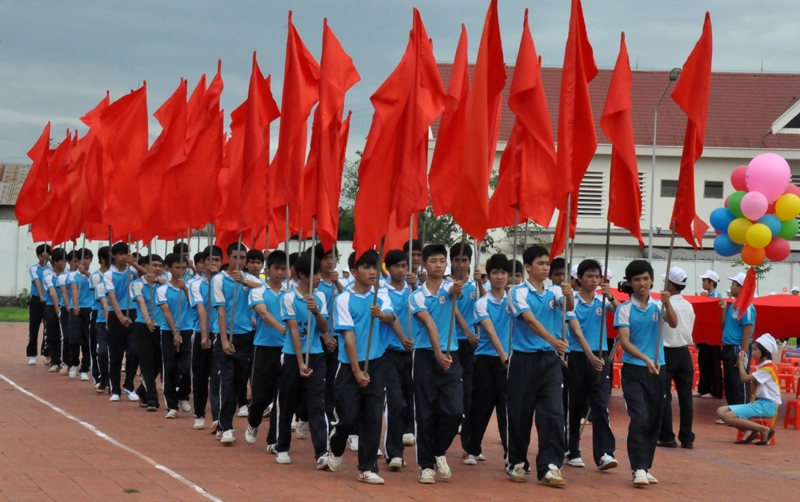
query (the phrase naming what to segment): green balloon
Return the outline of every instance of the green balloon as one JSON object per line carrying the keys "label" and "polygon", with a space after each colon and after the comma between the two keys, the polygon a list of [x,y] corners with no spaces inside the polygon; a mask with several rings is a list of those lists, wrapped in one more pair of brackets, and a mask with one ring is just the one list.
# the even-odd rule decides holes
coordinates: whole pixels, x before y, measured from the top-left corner
{"label": "green balloon", "polygon": [[789,240],[795,237],[800,227],[796,219],[793,219],[782,222],[781,230],[776,237],[780,237]]}
{"label": "green balloon", "polygon": [[748,193],[744,191],[739,191],[732,193],[728,200],[728,208],[731,213],[738,218],[742,218],[745,217],[741,211],[740,205],[743,197]]}

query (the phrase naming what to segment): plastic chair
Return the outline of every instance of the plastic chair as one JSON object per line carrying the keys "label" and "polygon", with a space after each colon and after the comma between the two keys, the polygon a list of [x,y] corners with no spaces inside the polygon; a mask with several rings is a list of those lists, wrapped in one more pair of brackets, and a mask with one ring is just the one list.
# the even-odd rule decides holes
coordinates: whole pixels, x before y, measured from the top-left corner
{"label": "plastic chair", "polygon": [[790,426],[796,430],[800,429],[800,401],[796,400],[789,400],[786,405],[786,409],[784,419],[783,428],[787,428]]}
{"label": "plastic chair", "polygon": [[795,374],[779,374],[778,377],[781,390],[782,390],[788,393],[794,392],[796,391],[795,386]]}
{"label": "plastic chair", "polygon": [[621,388],[621,373],[622,363],[614,363],[613,367],[613,371],[612,388]]}
{"label": "plastic chair", "polygon": [[[771,429],[774,429],[774,419],[771,417],[754,417],[749,420],[751,421],[768,427]],[[737,434],[737,441],[741,440],[744,435],[743,431],[739,430]],[[770,445],[775,445],[776,443],[775,434],[770,441]],[[763,441],[763,437],[761,433],[759,433],[759,439]]]}

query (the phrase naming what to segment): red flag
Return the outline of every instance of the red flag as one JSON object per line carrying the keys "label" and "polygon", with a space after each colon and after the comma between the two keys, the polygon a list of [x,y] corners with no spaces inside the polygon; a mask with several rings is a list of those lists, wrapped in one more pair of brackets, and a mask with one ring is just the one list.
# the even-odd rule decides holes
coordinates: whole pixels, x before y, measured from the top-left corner
{"label": "red flag", "polygon": [[710,228],[699,216],[694,216],[693,223],[694,235],[699,245],[700,249],[703,249],[703,245],[702,241],[705,234]]}
{"label": "red flag", "polygon": [[140,88],[114,102],[101,113],[96,129],[103,148],[103,172],[106,210],[104,214],[104,223],[112,226],[114,235],[123,238],[141,228],[140,199],[138,191],[132,188],[138,186],[137,180],[140,168],[148,150],[148,122],[146,91],[146,83]]}
{"label": "red flag", "polygon": [[72,237],[71,232],[65,226],[67,215],[71,219],[71,208],[69,202],[69,188],[67,184],[66,171],[71,162],[70,151],[74,146],[73,137],[67,129],[65,138],[54,150],[50,151],[46,180],[49,187],[45,200],[39,208],[36,215],[31,222],[32,237],[34,242],[51,241],[53,245],[60,244]]}
{"label": "red flag", "polygon": [[[344,50],[325,19],[323,31],[323,42],[319,86],[319,102],[314,115],[310,152],[304,174],[304,184],[305,195],[303,207],[303,227],[310,230],[313,216],[317,218],[316,230],[324,249],[330,250],[337,240],[338,226],[338,208],[345,154],[346,140],[349,129],[349,114],[347,119],[348,129],[343,129],[342,115],[344,110],[345,93],[359,81],[360,77],[350,57]],[[341,141],[344,132],[345,142]]]}
{"label": "red flag", "polygon": [[454,204],[451,209],[452,216],[462,229],[478,241],[482,241],[489,226],[488,194],[489,184],[494,162],[502,99],[502,92],[506,83],[506,76],[499,23],[497,12],[497,0],[492,0],[487,13],[478,53],[467,109],[467,128],[464,161],[461,176],[457,178],[458,198],[466,203]]}
{"label": "red flag", "polygon": [[428,128],[442,111],[445,98],[445,93],[432,50],[432,44],[425,31],[419,12],[414,8],[414,25],[410,33],[406,52],[397,67],[371,98],[375,111],[359,169],[359,187],[354,210],[355,227],[354,247],[358,255],[377,246],[388,228],[390,215],[394,212],[395,225],[401,229],[414,213],[425,209],[428,204],[427,181]]}
{"label": "red flag", "polygon": [[515,115],[515,123],[501,159],[498,184],[489,203],[489,214],[494,227],[510,226],[514,224],[516,209],[519,205],[519,221],[531,219],[539,225],[546,227],[551,221],[555,208],[554,198],[542,195],[552,193],[552,177],[556,176],[556,155],[552,129],[540,72],[540,64],[528,24],[528,12],[526,8],[522,37],[509,96],[509,106]]}
{"label": "red flag", "polygon": [[429,174],[430,195],[434,216],[440,216],[451,213],[455,201],[459,198],[458,185],[455,181],[459,179],[464,165],[464,157],[466,150],[467,118],[467,106],[470,91],[467,32],[463,24],[451,72],[443,113],[440,123]]}
{"label": "red flag", "polygon": [[632,75],[624,34],[622,33],[618,58],[613,73],[600,123],[612,146],[607,220],[617,226],[626,229],[639,241],[640,246],[644,246],[640,224],[642,205],[631,113],[632,106],[631,97]]}
{"label": "red flag", "polygon": [[47,174],[49,166],[48,161],[50,138],[50,123],[48,122],[39,138],[27,155],[33,162],[30,170],[19,192],[14,209],[19,226],[30,224],[36,216],[47,196],[48,190],[48,183]]}
{"label": "red flag", "polygon": [[[557,197],[556,205],[562,214],[567,208],[567,194],[571,193],[570,223],[569,235],[574,238],[577,219],[578,196],[581,182],[597,148],[597,140],[589,92],[589,84],[596,76],[598,72],[593,56],[593,50],[588,39],[580,0],[572,0],[572,5],[569,30],[562,72],[561,89],[559,104],[557,165],[561,180],[555,184],[553,192]],[[551,258],[563,253],[566,235],[566,218],[560,214],[551,250]]]}
{"label": "red flag", "polygon": [[99,122],[101,113],[109,106],[110,102],[109,92],[107,91],[104,100],[96,107],[85,115],[80,120],[91,129],[81,141],[83,153],[87,157],[77,162],[85,162],[84,171],[84,177],[91,204],[87,211],[86,217],[92,228],[98,227],[103,229],[103,234],[107,236],[108,232],[107,225],[103,225],[103,214],[105,210],[105,191],[103,175],[103,156],[102,145],[96,131],[96,127]]}
{"label": "red flag", "polygon": [[402,250],[405,243],[409,240],[409,236],[413,239],[418,239],[418,218],[409,218],[414,227],[410,229],[408,224],[402,228],[398,228],[396,224],[397,221],[393,214],[389,219],[389,226],[386,231],[384,249],[384,257],[390,250]]}
{"label": "red flag", "polygon": [[287,205],[290,213],[290,228],[293,233],[299,232],[302,218],[303,182],[303,170],[305,165],[307,141],[307,122],[312,109],[319,99],[320,66],[302,41],[292,22],[292,12],[289,11],[288,33],[281,109],[283,113],[281,117],[278,144],[275,156],[269,168],[270,177],[269,188],[269,205],[273,212],[272,219],[284,222]]}
{"label": "red flag", "polygon": [[696,215],[694,181],[694,165],[703,152],[707,115],[710,95],[712,54],[712,27],[708,11],[705,18],[702,34],[684,65],[680,78],[671,96],[686,114],[688,118],[680,167],[678,183],[670,226],[697,250],[697,245],[692,229],[692,225]]}
{"label": "red flag", "polygon": [[755,295],[757,284],[757,280],[754,269],[752,266],[748,271],[743,285],[737,298],[734,303],[734,309],[738,311],[740,316],[744,314],[744,313],[751,305]]}

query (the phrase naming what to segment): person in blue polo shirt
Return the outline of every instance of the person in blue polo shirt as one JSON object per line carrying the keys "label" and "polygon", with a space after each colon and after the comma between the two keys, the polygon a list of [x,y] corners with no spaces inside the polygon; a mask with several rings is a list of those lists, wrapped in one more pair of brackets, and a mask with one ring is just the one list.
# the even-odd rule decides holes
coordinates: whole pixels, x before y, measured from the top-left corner
{"label": "person in blue polo shirt", "polygon": [[110,247],[104,246],[98,249],[97,255],[100,268],[92,272],[90,276],[90,284],[95,302],[93,306],[92,321],[90,328],[90,336],[92,347],[92,374],[97,392],[104,393],[108,385],[108,342],[106,326],[106,322],[109,307],[105,293],[103,276],[109,267]]}
{"label": "person in blue polo shirt", "polygon": [[626,267],[625,278],[634,291],[629,301],[623,303],[617,310],[614,323],[624,352],[621,374],[623,394],[630,419],[627,441],[627,451],[633,475],[633,483],[640,486],[659,483],[649,471],[652,466],[659,433],[663,404],[665,373],[660,367],[665,365],[663,339],[658,347],[659,323],[666,322],[672,329],[678,325],[677,317],[670,303],[670,292],[661,291],[661,300],[657,301],[649,294],[653,284],[653,268],[646,260],[634,260]]}
{"label": "person in blue polo shirt", "polygon": [[471,434],[466,450],[467,454],[463,464],[475,465],[483,458],[481,444],[493,411],[495,411],[501,440],[505,453],[507,453],[507,428],[506,405],[507,364],[508,356],[505,349],[508,345],[509,329],[511,318],[511,313],[506,292],[511,272],[511,263],[504,254],[494,254],[486,261],[486,271],[490,286],[490,291],[475,303],[473,316],[479,338],[476,350],[470,416],[470,428]]}
{"label": "person in blue polo shirt", "polygon": [[409,305],[414,319],[413,324],[414,342],[413,365],[417,459],[420,471],[419,483],[434,484],[434,465],[440,477],[446,479],[451,477],[451,472],[444,455],[457,434],[463,415],[463,402],[462,369],[458,356],[457,334],[453,333],[448,347],[448,334],[452,327],[453,302],[461,298],[463,285],[460,280],[454,282],[444,278],[447,261],[447,248],[440,244],[429,244],[422,249],[422,261],[427,273],[427,281],[409,297]]}
{"label": "person in blue polo shirt", "polygon": [[[384,480],[378,476],[377,454],[382,430],[382,413],[385,397],[385,354],[388,338],[393,335],[390,327],[394,321],[392,303],[385,289],[379,289],[375,300],[374,288],[378,273],[379,259],[378,253],[369,249],[357,260],[354,252],[349,256],[348,263],[355,282],[350,288],[339,295],[336,301],[335,331],[339,337],[338,364],[335,380],[336,415],[338,420],[331,436],[328,466],[331,471],[340,471],[349,434],[357,432],[359,439],[358,462],[359,475],[358,481],[370,484],[383,484]],[[364,371],[366,361],[370,361],[366,374]]]}
{"label": "person in blue polo shirt", "polygon": [[[310,298],[311,285],[319,282],[319,261],[315,258],[313,264],[314,276],[311,275],[312,263],[310,254],[301,254],[294,265],[299,281],[296,287],[284,295],[281,310],[281,319],[288,325],[283,350],[283,361],[278,396],[278,427],[276,439],[277,464],[290,464],[289,450],[291,442],[291,419],[298,409],[302,396],[307,406],[308,422],[318,470],[327,469],[328,437],[329,430],[327,417],[325,413],[325,383],[326,363],[323,345],[323,339],[328,350],[332,349],[334,343],[328,332],[328,315],[325,296],[317,290]],[[305,358],[306,350],[309,354],[307,364]]]}
{"label": "person in blue polo shirt", "polygon": [[[281,303],[283,296],[282,284],[287,275],[286,255],[283,251],[278,250],[270,252],[266,263],[267,283],[251,290],[249,296],[249,306],[256,315],[257,322],[254,343],[253,367],[251,381],[252,402],[249,407],[248,424],[245,439],[250,443],[256,443],[258,430],[268,407],[274,408],[281,371],[281,361],[282,349],[286,340],[286,326],[281,320]],[[271,420],[266,440],[268,453],[276,454],[277,420]]]}
{"label": "person in blue polo shirt", "polygon": [[[28,274],[31,282],[29,312],[29,337],[26,349],[26,354],[29,359],[28,364],[35,365],[37,360],[37,347],[39,328],[44,325],[44,314],[45,300],[47,293],[43,286],[44,270],[51,268],[49,264],[51,248],[48,244],[43,244],[36,247],[37,262],[28,268]],[[43,334],[40,354],[45,358],[45,364],[48,364],[49,355],[45,353],[46,349],[45,344],[45,335]]]}
{"label": "person in blue polo shirt", "polygon": [[60,292],[58,276],[61,275],[66,264],[66,252],[61,248],[54,248],[50,254],[52,263],[52,269],[45,269],[42,280],[43,296],[45,304],[44,313],[46,344],[48,348],[52,364],[48,372],[59,372],[63,362],[61,358],[61,334],[60,319],[61,311],[59,303]]}
{"label": "person in blue polo shirt", "polygon": [[77,365],[74,365],[71,351],[70,338],[69,320],[73,313],[74,304],[73,299],[73,292],[69,285],[69,278],[72,271],[74,256],[74,250],[66,253],[66,265],[64,269],[58,276],[58,289],[61,294],[59,295],[61,340],[61,356],[62,364],[60,368],[60,374],[65,375],[74,374],[77,378]]}
{"label": "person in blue polo shirt", "polygon": [[163,322],[163,315],[161,310],[157,305],[156,291],[163,282],[163,258],[156,254],[141,256],[139,260],[140,265],[144,266],[148,273],[131,283],[132,296],[137,305],[137,316],[134,323],[136,347],[141,376],[141,382],[137,392],[141,399],[140,406],[146,407],[148,412],[155,412],[159,407],[159,398],[156,380],[162,369],[162,349],[160,327]]}
{"label": "person in blue polo shirt", "polygon": [[548,249],[534,244],[523,252],[523,262],[527,277],[525,282],[510,289],[509,298],[514,321],[508,376],[508,472],[514,482],[526,482],[528,466],[527,453],[535,414],[538,443],[536,466],[537,479],[554,487],[566,485],[560,469],[563,462],[565,449],[563,394],[563,356],[569,344],[561,337],[562,309],[570,311],[574,308],[572,286],[563,283],[560,291],[544,286],[550,270],[550,259]]}
{"label": "person in blue polo shirt", "polygon": [[[335,296],[341,293],[344,289],[338,280],[338,272],[334,265],[334,256],[338,251],[335,246],[331,249],[325,249],[320,241],[315,248],[315,258],[320,259],[320,281],[318,289],[326,299],[326,308],[330,315],[334,316],[335,306]],[[335,400],[335,388],[334,384],[338,365],[338,352],[334,346],[333,350],[326,350],[326,390],[325,399],[326,413],[330,422],[335,420],[334,412]],[[331,316],[328,323],[328,332],[333,334],[333,320]],[[333,340],[338,344],[338,337],[332,336]]]}
{"label": "person in blue polo shirt", "polygon": [[[723,394],[723,374],[721,360],[721,345],[711,345],[707,343],[697,342],[696,346],[697,352],[697,366],[699,370],[699,378],[696,392],[693,397],[701,397],[707,399],[721,399]],[[700,276],[703,290],[700,294],[712,298],[719,299],[724,297],[717,289],[720,278],[716,272],[710,269]]]}
{"label": "person in blue polo shirt", "polygon": [[83,250],[73,250],[70,272],[67,279],[67,284],[71,291],[73,299],[73,308],[72,313],[69,317],[69,340],[71,360],[69,364],[71,368],[70,378],[78,378],[82,381],[88,381],[91,362],[89,329],[91,320],[91,309],[94,302],[93,293],[89,286],[89,269],[84,266],[81,254]]}
{"label": "person in blue polo shirt", "polygon": [[[723,368],[724,386],[726,401],[729,406],[745,404],[749,402],[750,391],[749,384],[743,383],[740,377],[737,363],[741,352],[745,352],[744,361],[745,372],[749,372],[749,353],[756,320],[756,310],[752,304],[743,312],[734,307],[734,302],[729,303],[720,297],[719,304],[722,310],[721,321],[723,331],[721,356]],[[746,278],[746,273],[740,273],[733,277],[728,277],[731,281],[731,293],[734,299],[738,298]]]}

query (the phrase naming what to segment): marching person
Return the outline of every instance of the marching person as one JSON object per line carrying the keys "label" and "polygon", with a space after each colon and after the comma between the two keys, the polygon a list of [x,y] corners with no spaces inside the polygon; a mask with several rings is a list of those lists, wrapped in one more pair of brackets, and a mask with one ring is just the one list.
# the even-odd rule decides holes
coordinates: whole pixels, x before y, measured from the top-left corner
{"label": "marching person", "polygon": [[69,320],[69,336],[70,352],[72,360],[69,364],[77,370],[69,375],[74,378],[78,378],[82,381],[90,381],[89,372],[91,368],[90,329],[92,309],[94,302],[94,295],[89,282],[90,272],[84,262],[85,256],[81,256],[84,250],[74,250],[73,255],[73,263],[74,268],[69,274],[67,283],[71,291],[73,299],[73,310]]}
{"label": "marching person", "polygon": [[[90,337],[92,360],[92,373],[95,387],[98,393],[104,393],[108,385],[108,355],[107,332],[105,327],[108,311],[108,304],[104,286],[104,275],[109,267],[110,249],[107,245],[98,249],[97,256],[100,268],[91,272],[89,284],[95,301],[92,308],[92,321],[90,327]],[[101,329],[103,339],[101,340]]]}
{"label": "marching person", "polygon": [[155,412],[159,407],[159,398],[156,380],[162,369],[162,349],[160,328],[163,323],[163,315],[161,309],[157,307],[156,291],[160,286],[164,268],[162,257],[156,254],[141,257],[138,262],[147,269],[147,274],[131,282],[132,296],[138,307],[137,316],[134,322],[134,332],[137,353],[141,376],[141,383],[137,393],[141,399],[140,406],[146,408],[150,412]]}
{"label": "marching person", "polygon": [[[697,362],[699,370],[699,380],[695,397],[701,397],[707,399],[721,399],[723,392],[723,376],[721,360],[721,345],[712,345],[705,343],[697,343]],[[701,276],[703,291],[701,295],[717,299],[722,298],[722,294],[717,289],[720,278],[717,273],[712,270],[708,270]]]}
{"label": "marching person", "polygon": [[[202,253],[202,259],[195,261],[198,275],[195,281],[190,284],[190,291],[194,307],[197,311],[197,322],[194,327],[195,335],[193,342],[192,359],[192,392],[195,421],[193,427],[196,431],[205,429],[205,421],[206,407],[210,400],[211,416],[212,414],[211,433],[216,434],[218,428],[220,407],[219,392],[219,376],[213,354],[213,348],[214,337],[219,333],[218,316],[212,305],[213,301],[210,294],[210,284],[213,276],[218,273],[222,262],[222,249],[216,246],[207,246]],[[201,321],[201,312],[205,313],[206,321],[205,327]],[[202,303],[197,303],[198,298]]]}
{"label": "marching person", "polygon": [[44,269],[42,283],[45,306],[44,314],[46,345],[50,354],[51,366],[48,372],[59,372],[63,363],[61,356],[61,331],[60,318],[61,314],[60,299],[62,291],[59,287],[58,277],[61,275],[66,264],[65,251],[61,248],[54,248],[50,254],[52,268]]}
{"label": "marching person", "polygon": [[[28,268],[28,274],[31,282],[29,310],[29,334],[28,343],[26,349],[26,354],[29,359],[28,364],[35,365],[37,361],[37,346],[40,326],[44,326],[44,318],[45,300],[47,293],[43,285],[44,271],[51,268],[49,263],[51,250],[50,246],[45,243],[36,247],[37,262]],[[43,333],[40,353],[45,359],[45,366],[49,363],[49,357],[46,353],[45,342],[46,335]]]}

